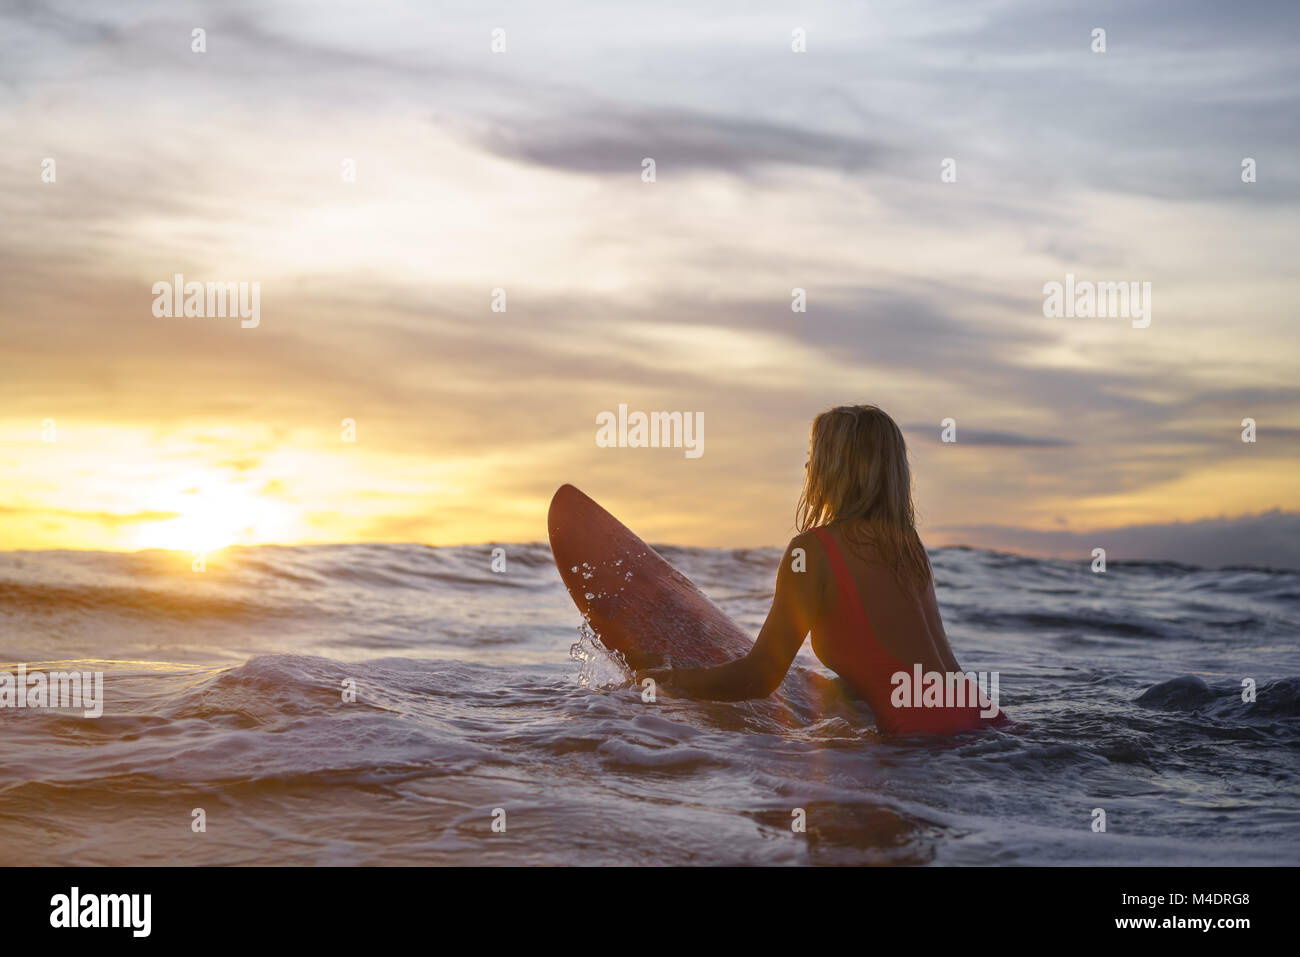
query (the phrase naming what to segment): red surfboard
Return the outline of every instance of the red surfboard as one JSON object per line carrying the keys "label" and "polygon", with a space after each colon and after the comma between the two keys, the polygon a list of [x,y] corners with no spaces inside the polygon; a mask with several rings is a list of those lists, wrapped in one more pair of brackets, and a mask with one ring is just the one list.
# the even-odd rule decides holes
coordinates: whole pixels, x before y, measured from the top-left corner
{"label": "red surfboard", "polygon": [[666,655],[674,667],[712,666],[747,655],[754,641],[695,586],[634,533],[576,487],[565,484],[554,494],[548,514],[549,543],[560,574],[576,605],[607,649],[621,653],[633,669],[662,665]]}

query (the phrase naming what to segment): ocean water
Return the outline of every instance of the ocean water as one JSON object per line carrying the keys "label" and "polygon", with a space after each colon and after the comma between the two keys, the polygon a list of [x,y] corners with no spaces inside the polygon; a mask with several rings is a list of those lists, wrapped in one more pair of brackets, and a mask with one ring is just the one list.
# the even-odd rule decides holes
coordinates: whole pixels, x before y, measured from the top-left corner
{"label": "ocean water", "polygon": [[[9,669],[103,671],[105,704],[99,719],[64,710],[0,710],[0,864],[1159,864],[1300,864],[1300,583],[1295,572],[1116,562],[1098,576],[1083,562],[1044,561],[969,549],[933,550],[937,588],[950,640],[964,669],[1000,672],[1001,701],[1015,725],[948,738],[881,739],[866,705],[847,698],[819,706],[786,691],[754,703],[646,702],[582,626],[543,545],[506,546],[507,571],[493,574],[489,547],[352,546],[234,548],[210,555],[203,574],[177,553],[12,552],[0,554],[0,661]],[[780,550],[659,549],[752,634],[763,621]],[[795,663],[823,687],[828,679],[806,646]],[[1255,681],[1257,701],[1242,702],[1242,679]],[[1094,808],[1106,811],[1106,832],[1093,832]],[[800,808],[807,831],[791,828]],[[201,807],[207,830],[192,827]]]}

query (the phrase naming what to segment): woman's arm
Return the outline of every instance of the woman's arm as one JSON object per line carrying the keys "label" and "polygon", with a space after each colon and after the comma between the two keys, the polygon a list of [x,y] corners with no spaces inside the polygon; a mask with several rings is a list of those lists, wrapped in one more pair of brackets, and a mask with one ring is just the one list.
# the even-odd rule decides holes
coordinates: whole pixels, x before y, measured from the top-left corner
{"label": "woman's arm", "polygon": [[[821,588],[824,581],[820,547],[811,543],[814,535],[806,533],[792,540],[781,560],[772,606],[755,644],[745,657],[715,667],[650,669],[637,674],[638,679],[649,677],[680,696],[711,700],[733,701],[768,696],[779,686],[815,620]],[[799,565],[804,571],[795,571],[794,549],[803,549],[804,559]]]}

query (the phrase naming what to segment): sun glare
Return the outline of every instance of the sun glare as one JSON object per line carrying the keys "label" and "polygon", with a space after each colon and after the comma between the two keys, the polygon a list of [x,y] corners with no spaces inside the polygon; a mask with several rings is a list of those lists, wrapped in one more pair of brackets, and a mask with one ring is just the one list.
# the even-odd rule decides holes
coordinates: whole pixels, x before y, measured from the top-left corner
{"label": "sun glare", "polygon": [[249,491],[230,484],[221,476],[189,476],[180,486],[160,490],[149,498],[158,510],[176,513],[174,517],[143,524],[135,537],[135,546],[142,548],[157,548],[201,553],[210,552],[235,544],[274,541],[277,528],[277,505]]}

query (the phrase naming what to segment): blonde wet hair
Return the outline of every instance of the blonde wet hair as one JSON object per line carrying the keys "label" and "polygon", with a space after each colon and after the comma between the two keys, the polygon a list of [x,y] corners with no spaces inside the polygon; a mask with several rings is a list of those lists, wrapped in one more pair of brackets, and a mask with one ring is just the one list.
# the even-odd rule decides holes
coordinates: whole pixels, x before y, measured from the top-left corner
{"label": "blonde wet hair", "polygon": [[871,549],[874,559],[891,567],[901,586],[919,591],[929,585],[931,572],[928,558],[915,528],[915,513],[906,444],[901,430],[889,415],[873,405],[839,406],[818,414],[812,423],[806,479],[796,507],[796,526],[801,533],[815,527],[842,526],[845,543]]}

